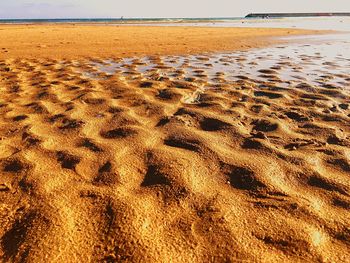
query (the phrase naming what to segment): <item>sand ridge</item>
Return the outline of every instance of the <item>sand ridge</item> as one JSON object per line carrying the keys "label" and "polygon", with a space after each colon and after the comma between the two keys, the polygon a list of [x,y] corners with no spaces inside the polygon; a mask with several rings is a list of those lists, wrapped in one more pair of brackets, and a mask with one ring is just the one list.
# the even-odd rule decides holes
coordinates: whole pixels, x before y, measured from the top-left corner
{"label": "sand ridge", "polygon": [[[282,47],[277,47],[272,51],[215,55],[175,56],[159,56],[105,59],[96,57],[89,59],[11,58],[0,60],[0,260],[11,262],[233,262],[345,262],[349,257],[350,162],[349,141],[350,137],[349,60],[340,54],[334,62],[318,54],[312,56],[299,53],[295,58],[284,56]],[[308,73],[307,66],[318,69]],[[304,48],[296,46],[295,53]],[[332,73],[335,69],[343,73]]]}

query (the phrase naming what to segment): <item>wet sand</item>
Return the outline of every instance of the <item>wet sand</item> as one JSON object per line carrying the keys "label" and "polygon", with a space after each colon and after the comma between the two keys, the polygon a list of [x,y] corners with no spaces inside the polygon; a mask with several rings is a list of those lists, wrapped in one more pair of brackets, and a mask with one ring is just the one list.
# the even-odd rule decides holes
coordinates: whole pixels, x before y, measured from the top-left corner
{"label": "wet sand", "polygon": [[55,52],[34,58],[11,57],[0,61],[0,239],[0,257],[3,261],[24,262],[239,262],[346,262],[350,256],[349,212],[350,208],[350,71],[349,42],[340,43],[335,50],[328,42],[321,45],[283,44],[262,49],[183,55],[166,55],[105,57],[96,53],[85,58],[69,52],[64,60]]}

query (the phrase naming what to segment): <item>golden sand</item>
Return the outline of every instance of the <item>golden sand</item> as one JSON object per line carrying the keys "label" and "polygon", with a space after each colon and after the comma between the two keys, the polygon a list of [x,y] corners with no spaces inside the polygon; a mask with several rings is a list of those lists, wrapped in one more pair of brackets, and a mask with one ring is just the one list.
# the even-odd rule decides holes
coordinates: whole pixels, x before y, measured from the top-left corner
{"label": "golden sand", "polygon": [[57,59],[58,58],[97,57],[124,57],[156,54],[161,55],[197,53],[214,51],[237,50],[265,46],[272,42],[268,37],[313,33],[318,31],[287,29],[221,28],[179,27],[162,27],[90,25],[0,25],[0,59],[23,57],[36,58],[40,57]]}
{"label": "golden sand", "polygon": [[[268,44],[271,40],[259,38],[256,43],[252,35],[282,35],[286,30],[248,29],[210,29],[67,26],[1,26],[0,44],[7,52],[1,53],[0,73],[0,259],[4,262],[319,262],[344,262],[349,259],[350,163],[349,141],[350,131],[349,90],[328,86],[307,85],[301,80],[294,86],[282,86],[278,69],[292,62],[290,58],[281,61],[280,67],[260,70],[261,76],[237,76],[237,80],[229,80],[224,72],[215,72],[211,78],[206,71],[213,66],[208,55],[198,56],[195,63],[186,58],[175,68],[181,57],[162,58],[155,54],[238,49]],[[145,63],[140,57],[128,62],[115,58],[113,63],[122,63],[113,75],[98,71],[96,65],[109,65],[99,58],[135,55],[153,54]],[[245,54],[234,58],[224,57],[218,63],[233,65],[245,63]],[[192,67],[195,78],[185,77],[187,67]],[[338,75],[346,83],[350,83],[350,76]],[[139,67],[154,64],[144,73]],[[94,61],[84,59],[79,56],[91,57]],[[256,66],[260,63],[257,55]]]}

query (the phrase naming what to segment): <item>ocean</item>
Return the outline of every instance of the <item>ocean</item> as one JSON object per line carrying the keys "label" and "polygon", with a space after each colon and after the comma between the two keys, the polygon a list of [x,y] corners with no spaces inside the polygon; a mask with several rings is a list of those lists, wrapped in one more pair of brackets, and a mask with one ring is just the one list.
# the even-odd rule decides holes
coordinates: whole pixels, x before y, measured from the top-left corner
{"label": "ocean", "polygon": [[77,18],[41,19],[0,19],[0,23],[15,24],[39,23],[121,23],[119,24],[126,23],[160,23],[158,22],[167,23],[195,22],[221,21],[232,21],[245,19],[240,17],[233,17],[231,18]]}
{"label": "ocean", "polygon": [[90,23],[116,25],[127,25],[131,24],[136,25],[171,26],[188,26],[233,27],[259,27],[282,28],[293,28],[314,29],[327,30],[350,31],[350,17],[316,17],[294,18],[275,18],[267,19],[257,18],[227,17],[225,18],[99,18],[69,19],[0,19],[0,23],[5,24],[20,24],[53,23]]}

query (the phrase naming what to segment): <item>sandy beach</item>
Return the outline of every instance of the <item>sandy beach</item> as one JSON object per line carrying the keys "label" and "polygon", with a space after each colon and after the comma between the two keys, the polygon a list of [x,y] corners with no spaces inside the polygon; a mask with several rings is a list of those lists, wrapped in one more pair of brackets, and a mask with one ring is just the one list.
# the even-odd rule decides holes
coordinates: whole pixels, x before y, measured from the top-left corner
{"label": "sandy beach", "polygon": [[320,33],[316,31],[282,29],[157,27],[76,25],[0,25],[0,261],[5,262],[347,262],[350,257],[350,70],[349,44],[344,42],[332,57],[327,48],[331,42],[315,47],[311,44],[290,44],[274,37]]}
{"label": "sandy beach", "polygon": [[75,25],[63,24],[59,25],[51,24],[37,25],[0,25],[0,59],[17,58],[49,58],[53,59],[64,58],[71,59],[84,57],[89,58],[101,57],[106,58],[124,57],[150,55],[158,55],[193,54],[205,52],[240,50],[266,46],[276,40],[270,39],[274,37],[317,33],[321,32],[316,30],[252,28],[233,28],[181,27],[133,26],[98,25],[79,24]]}

